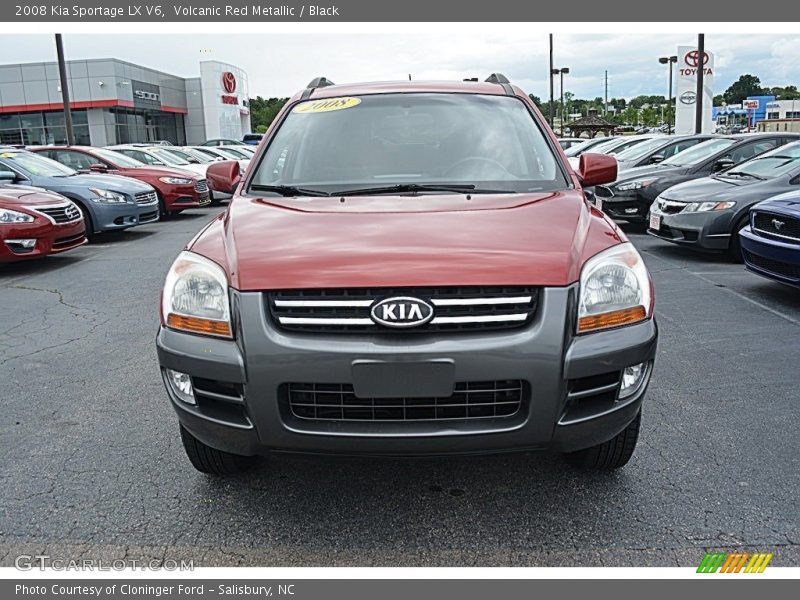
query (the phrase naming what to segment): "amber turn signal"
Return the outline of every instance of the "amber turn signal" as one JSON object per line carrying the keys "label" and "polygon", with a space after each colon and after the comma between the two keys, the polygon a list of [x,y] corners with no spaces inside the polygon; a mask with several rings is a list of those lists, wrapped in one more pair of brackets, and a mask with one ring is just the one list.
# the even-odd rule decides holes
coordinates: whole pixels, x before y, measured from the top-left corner
{"label": "amber turn signal", "polygon": [[606,329],[634,323],[645,320],[647,315],[646,310],[644,306],[636,306],[636,307],[581,317],[578,323],[578,333],[583,333],[602,329]]}
{"label": "amber turn signal", "polygon": [[167,326],[173,329],[195,333],[229,338],[232,337],[229,323],[225,322],[195,317],[179,315],[170,312],[167,319]]}

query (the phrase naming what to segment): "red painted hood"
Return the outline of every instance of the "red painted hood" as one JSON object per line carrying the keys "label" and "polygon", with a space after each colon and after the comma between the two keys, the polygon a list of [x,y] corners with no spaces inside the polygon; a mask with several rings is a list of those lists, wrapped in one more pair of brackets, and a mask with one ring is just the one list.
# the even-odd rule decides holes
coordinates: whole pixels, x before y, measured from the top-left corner
{"label": "red painted hood", "polygon": [[29,206],[55,204],[65,202],[66,198],[58,194],[50,192],[41,188],[18,185],[0,185],[0,205],[13,210],[17,207],[22,206]]}
{"label": "red painted hood", "polygon": [[602,214],[586,204],[578,190],[555,193],[500,195],[474,195],[470,201],[464,195],[442,195],[351,197],[342,203],[339,198],[257,198],[244,196],[234,198],[228,211],[210,223],[190,244],[189,248],[221,264],[228,272],[232,286],[241,290],[360,287],[501,285],[567,285],[577,280],[584,260],[607,247],[625,241],[621,233]]}

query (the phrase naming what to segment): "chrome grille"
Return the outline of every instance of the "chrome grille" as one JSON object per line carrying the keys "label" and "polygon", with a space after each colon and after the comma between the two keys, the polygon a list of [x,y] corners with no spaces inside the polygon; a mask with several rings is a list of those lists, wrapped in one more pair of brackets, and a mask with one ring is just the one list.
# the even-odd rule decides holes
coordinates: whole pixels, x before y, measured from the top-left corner
{"label": "chrome grille", "polygon": [[141,205],[145,205],[158,202],[158,198],[157,194],[154,190],[149,192],[143,192],[135,194],[135,199],[137,204]]}
{"label": "chrome grille", "polygon": [[753,227],[759,233],[791,242],[800,242],[800,219],[790,217],[785,215],[763,212],[756,212],[753,217]]}
{"label": "chrome grille", "polygon": [[73,203],[64,205],[43,207],[30,207],[34,210],[51,218],[54,222],[59,224],[77,221],[81,218],[81,212]]}
{"label": "chrome grille", "polygon": [[523,381],[518,380],[501,380],[495,381],[456,383],[453,394],[447,397],[399,398],[356,398],[352,384],[289,383],[284,386],[284,394],[288,401],[289,409],[294,417],[305,420],[324,421],[355,421],[410,422],[454,420],[473,420],[506,418],[516,415],[521,409],[525,394]]}
{"label": "chrome grille", "polygon": [[672,201],[661,198],[657,198],[657,204],[659,211],[665,214],[676,214],[681,212],[688,204],[684,202]]}
{"label": "chrome grille", "polygon": [[195,187],[195,191],[200,194],[208,193],[208,185],[207,180],[201,179],[196,181]]}
{"label": "chrome grille", "polygon": [[[387,288],[279,291],[266,294],[268,309],[273,319],[281,328],[298,331],[317,332],[407,334],[437,331],[482,331],[522,327],[532,320],[538,301],[539,289],[530,287],[443,287],[439,288]],[[383,326],[373,321],[370,315],[372,306],[385,298],[410,297],[425,301],[433,307],[433,317],[426,323],[410,328],[396,329]]]}

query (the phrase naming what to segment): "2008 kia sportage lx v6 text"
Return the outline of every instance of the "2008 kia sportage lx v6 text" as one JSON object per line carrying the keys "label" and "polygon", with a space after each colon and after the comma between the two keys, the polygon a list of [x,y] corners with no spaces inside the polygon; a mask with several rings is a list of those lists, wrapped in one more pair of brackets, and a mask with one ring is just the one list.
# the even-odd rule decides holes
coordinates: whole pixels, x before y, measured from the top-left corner
{"label": "2008 kia sportage lx v6 text", "polygon": [[[221,474],[244,469],[256,456],[276,451],[385,455],[429,455],[551,449],[565,453],[572,462],[591,468],[617,468],[629,461],[637,441],[642,401],[652,370],[657,341],[652,283],[641,257],[611,221],[587,202],[581,188],[615,180],[615,159],[586,153],[574,173],[534,103],[500,74],[481,82],[438,83],[412,82],[336,86],[321,77],[288,102],[267,133],[226,212],[211,221],[177,258],[166,277],[157,347],[164,383],[179,418],[184,448],[199,471]],[[220,164],[215,168],[237,178],[235,163]]]}

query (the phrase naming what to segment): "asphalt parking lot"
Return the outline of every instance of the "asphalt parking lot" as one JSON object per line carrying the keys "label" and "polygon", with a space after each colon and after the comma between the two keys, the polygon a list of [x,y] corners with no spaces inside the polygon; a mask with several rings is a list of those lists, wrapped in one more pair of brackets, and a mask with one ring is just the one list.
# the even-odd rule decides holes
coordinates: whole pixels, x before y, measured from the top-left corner
{"label": "asphalt parking lot", "polygon": [[120,558],[193,559],[196,565],[303,566],[601,566],[608,565],[697,566],[707,548],[775,552],[772,565],[800,565],[800,412],[797,380],[800,357],[800,292],[763,280],[720,258],[693,254],[639,233],[630,236],[644,255],[655,279],[661,339],[657,364],[645,407],[639,448],[627,468],[611,474],[572,471],[557,455],[519,455],[479,458],[395,460],[276,457],[251,474],[224,479],[208,478],[193,470],[180,445],[177,420],[164,394],[154,350],[160,286],[172,259],[216,209],[206,209],[101,239],[100,243],[34,263],[0,267],[0,373],[3,414],[0,429],[0,566],[12,566],[18,554],[42,553],[67,558]]}

